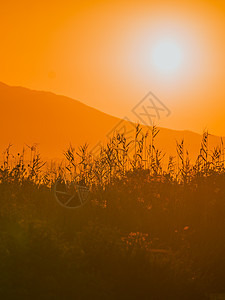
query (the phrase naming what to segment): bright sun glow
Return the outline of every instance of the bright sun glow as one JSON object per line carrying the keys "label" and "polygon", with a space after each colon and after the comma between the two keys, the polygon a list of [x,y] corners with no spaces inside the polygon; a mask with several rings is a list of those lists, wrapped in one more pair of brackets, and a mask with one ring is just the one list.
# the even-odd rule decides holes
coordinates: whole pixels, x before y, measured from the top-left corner
{"label": "bright sun glow", "polygon": [[183,56],[182,50],[178,43],[172,40],[168,39],[163,39],[158,42],[153,48],[152,55],[152,62],[157,71],[161,73],[168,74],[174,73],[176,71],[180,68],[182,62]]}

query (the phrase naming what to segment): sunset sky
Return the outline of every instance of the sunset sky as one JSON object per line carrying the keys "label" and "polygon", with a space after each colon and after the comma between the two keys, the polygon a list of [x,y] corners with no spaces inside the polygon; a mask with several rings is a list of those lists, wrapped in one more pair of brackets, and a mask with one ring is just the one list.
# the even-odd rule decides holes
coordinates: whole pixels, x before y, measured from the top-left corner
{"label": "sunset sky", "polygon": [[225,136],[225,1],[192,1],[141,1],[46,1],[10,0],[1,2],[0,17],[1,44],[0,51],[0,81],[10,85],[17,85],[39,90],[45,90],[68,96],[109,114],[123,118],[125,116],[136,121],[131,110],[150,90],[171,110],[171,115],[158,120],[158,125],[175,129],[189,129],[200,133],[206,128],[216,134]]}

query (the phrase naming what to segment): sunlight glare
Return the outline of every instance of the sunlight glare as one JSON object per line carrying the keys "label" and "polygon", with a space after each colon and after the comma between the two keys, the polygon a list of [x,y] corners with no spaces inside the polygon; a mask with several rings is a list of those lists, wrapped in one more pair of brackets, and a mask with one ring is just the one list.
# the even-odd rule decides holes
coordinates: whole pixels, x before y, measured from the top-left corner
{"label": "sunlight glare", "polygon": [[158,42],[153,49],[152,54],[152,62],[157,71],[164,74],[172,73],[176,71],[180,68],[182,62],[183,56],[182,50],[177,42],[174,41],[169,39],[163,39]]}

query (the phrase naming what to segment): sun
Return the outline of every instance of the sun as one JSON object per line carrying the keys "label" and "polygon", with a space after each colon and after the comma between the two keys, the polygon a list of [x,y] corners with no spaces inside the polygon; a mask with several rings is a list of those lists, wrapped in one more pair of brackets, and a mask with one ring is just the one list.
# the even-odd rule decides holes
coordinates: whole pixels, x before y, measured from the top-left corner
{"label": "sun", "polygon": [[152,49],[152,53],[151,57],[153,66],[154,66],[157,71],[163,74],[171,74],[177,71],[181,67],[183,59],[183,53],[182,48],[177,41],[170,39],[166,38],[166,39],[159,40],[153,47]]}

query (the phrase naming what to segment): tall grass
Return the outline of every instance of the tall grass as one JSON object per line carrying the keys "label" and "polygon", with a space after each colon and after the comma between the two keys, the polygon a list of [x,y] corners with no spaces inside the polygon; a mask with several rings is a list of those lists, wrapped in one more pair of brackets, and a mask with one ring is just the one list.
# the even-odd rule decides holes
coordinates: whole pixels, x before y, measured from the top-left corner
{"label": "tall grass", "polygon": [[[55,163],[43,162],[36,146],[26,146],[20,153],[14,154],[10,144],[3,153],[3,161],[0,167],[0,256],[0,295],[2,299],[180,299],[209,299],[212,293],[224,293],[225,210],[225,182],[224,149],[223,141],[210,152],[208,145],[208,133],[204,132],[198,158],[191,165],[188,152],[185,148],[185,141],[177,141],[177,157],[169,156],[168,162],[163,152],[155,146],[159,131],[155,126],[145,133],[138,124],[132,141],[128,141],[124,134],[115,133],[102,148],[98,156],[93,156],[87,144],[76,148],[71,145],[64,152],[65,159],[61,162]],[[86,205],[76,210],[65,209],[58,204],[53,193],[55,182],[66,182],[89,186],[91,199]]]}

